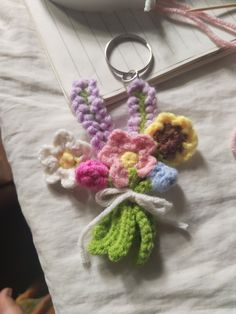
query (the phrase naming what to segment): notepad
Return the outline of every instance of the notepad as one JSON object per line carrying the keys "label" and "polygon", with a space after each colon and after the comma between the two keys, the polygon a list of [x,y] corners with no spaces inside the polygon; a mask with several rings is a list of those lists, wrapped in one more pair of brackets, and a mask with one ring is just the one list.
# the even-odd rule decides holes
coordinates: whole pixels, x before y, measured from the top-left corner
{"label": "notepad", "polygon": [[[48,0],[25,0],[27,6],[35,23],[42,42],[49,57],[56,76],[67,99],[69,98],[72,82],[81,78],[93,78],[97,80],[100,91],[107,103],[115,102],[125,97],[125,85],[113,75],[105,60],[104,49],[109,40],[122,33],[133,33],[145,38],[152,47],[154,58],[154,64],[146,79],[152,84],[155,85],[199,66],[226,54],[230,53],[230,50],[222,50],[215,46],[206,35],[194,27],[172,21],[155,13],[145,13],[141,10],[132,10],[110,13],[84,13],[58,6]],[[147,59],[147,52],[139,43],[127,42],[120,45],[112,56],[114,65],[125,71],[134,70],[143,66]],[[235,40],[236,37],[217,29],[213,30],[225,40]],[[231,11],[222,17],[228,21],[236,23],[236,11]],[[213,5],[213,1],[197,1],[198,6]],[[220,10],[209,13],[222,14]],[[215,3],[225,3],[228,1],[216,1]],[[186,1],[193,5],[196,1]]]}

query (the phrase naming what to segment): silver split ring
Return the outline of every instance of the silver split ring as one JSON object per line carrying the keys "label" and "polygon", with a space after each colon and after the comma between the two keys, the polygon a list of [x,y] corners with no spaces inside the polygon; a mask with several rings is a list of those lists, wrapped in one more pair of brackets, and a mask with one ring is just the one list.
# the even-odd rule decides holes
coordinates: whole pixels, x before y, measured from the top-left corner
{"label": "silver split ring", "polygon": [[[139,36],[135,34],[132,34],[128,33],[126,34],[122,34],[115,37],[108,42],[105,48],[105,55],[106,61],[112,72],[117,76],[124,82],[127,83],[138,77],[142,76],[151,66],[153,61],[153,55],[151,47],[146,40]],[[122,71],[113,66],[110,61],[110,57],[113,50],[121,43],[130,40],[135,41],[140,43],[142,44],[148,49],[149,53],[149,57],[146,65],[140,69],[136,69],[136,70],[132,69],[127,72]]]}

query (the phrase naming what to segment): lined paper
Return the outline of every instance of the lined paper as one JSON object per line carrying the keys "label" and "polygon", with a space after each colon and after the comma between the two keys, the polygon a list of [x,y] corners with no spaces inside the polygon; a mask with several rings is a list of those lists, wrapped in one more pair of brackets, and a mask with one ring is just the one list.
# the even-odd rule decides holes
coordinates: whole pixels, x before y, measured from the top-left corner
{"label": "lined paper", "polygon": [[[93,78],[97,80],[102,95],[110,102],[123,96],[125,89],[123,83],[112,74],[105,61],[104,52],[105,44],[115,36],[126,32],[136,34],[146,39],[152,48],[155,62],[152,69],[148,74],[148,79],[153,83],[159,82],[188,69],[190,64],[195,64],[198,59],[203,61],[203,57],[219,49],[209,40],[207,36],[195,28],[181,23],[176,24],[155,13],[146,14],[141,10],[131,10],[123,12],[105,13],[84,13],[60,7],[47,0],[25,0],[50,59],[55,73],[66,96],[70,94],[71,86],[73,81],[82,78]],[[125,71],[131,70],[143,67],[148,57],[147,53],[139,43],[128,42],[119,46],[111,57],[114,65]],[[236,37],[221,30],[214,29],[218,35],[227,40],[232,40]],[[232,12],[222,17],[231,22],[236,22],[236,12]],[[199,6],[213,5],[213,1],[202,0],[197,2]],[[214,10],[212,14],[222,14],[218,11]],[[187,1],[192,6],[195,1]],[[227,2],[223,0],[217,3]]]}

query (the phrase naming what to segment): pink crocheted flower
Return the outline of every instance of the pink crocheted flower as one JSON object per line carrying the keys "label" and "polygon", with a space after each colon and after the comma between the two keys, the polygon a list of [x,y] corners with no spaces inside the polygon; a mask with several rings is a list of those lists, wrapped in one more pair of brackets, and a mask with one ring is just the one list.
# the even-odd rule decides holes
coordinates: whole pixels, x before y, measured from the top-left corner
{"label": "pink crocheted flower", "polygon": [[76,180],[81,186],[97,191],[105,188],[108,184],[108,178],[109,170],[106,165],[99,161],[95,160],[89,160],[85,162],[83,162],[77,167],[75,171],[76,173]]}
{"label": "pink crocheted flower", "polygon": [[147,176],[152,169],[153,169],[157,162],[156,158],[150,155],[155,151],[156,144],[152,138],[148,135],[139,135],[133,136],[121,130],[118,129],[113,131],[110,135],[107,143],[102,149],[98,155],[98,158],[105,164],[110,167],[110,176],[115,187],[120,188],[126,187],[129,182],[129,169],[136,168],[138,176],[142,178]]}

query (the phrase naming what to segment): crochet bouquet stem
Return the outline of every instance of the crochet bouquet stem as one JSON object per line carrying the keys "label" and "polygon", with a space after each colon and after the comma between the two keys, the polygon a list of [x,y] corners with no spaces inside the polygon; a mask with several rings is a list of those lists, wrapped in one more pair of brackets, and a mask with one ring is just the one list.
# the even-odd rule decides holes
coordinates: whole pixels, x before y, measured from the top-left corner
{"label": "crochet bouquet stem", "polygon": [[[93,255],[107,255],[110,261],[117,262],[127,255],[134,245],[138,248],[136,259],[136,263],[140,265],[145,263],[148,259],[154,246],[155,233],[155,225],[152,216],[148,213],[140,206],[130,201],[124,201],[109,215],[104,218],[101,223],[95,226],[92,233],[93,237],[88,247],[89,253]],[[148,182],[143,182],[134,188],[134,191],[139,192],[146,192],[150,191],[150,186]]]}

